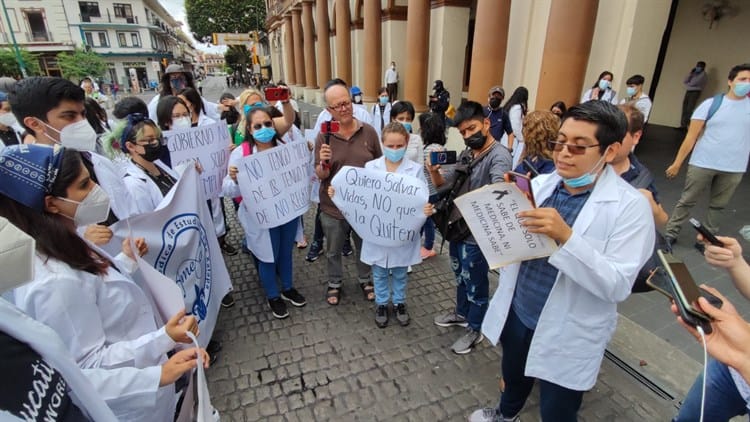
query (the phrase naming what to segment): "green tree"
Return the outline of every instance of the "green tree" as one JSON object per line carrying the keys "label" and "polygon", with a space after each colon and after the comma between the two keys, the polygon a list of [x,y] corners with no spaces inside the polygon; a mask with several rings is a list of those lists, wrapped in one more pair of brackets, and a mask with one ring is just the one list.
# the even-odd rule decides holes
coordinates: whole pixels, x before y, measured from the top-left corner
{"label": "green tree", "polygon": [[[185,4],[188,23],[192,31],[192,35],[198,42],[202,42],[207,37],[211,37],[213,33],[247,33],[264,30],[264,23],[266,19],[265,0],[186,0]],[[234,45],[228,47],[225,57],[228,66],[235,70],[239,63],[243,76],[245,76],[247,65],[250,61],[250,56],[245,45]]]}
{"label": "green tree", "polygon": [[[0,51],[0,76],[4,76],[17,77],[21,75],[21,71],[16,58],[15,51],[11,48],[2,48]],[[24,49],[20,49],[20,53],[26,67],[29,76],[33,76],[42,74],[38,56]]]}
{"label": "green tree", "polygon": [[95,78],[103,76],[107,70],[107,63],[98,55],[91,51],[87,51],[82,48],[77,48],[72,52],[62,52],[57,55],[59,66],[64,77],[80,81],[84,77],[90,76]]}

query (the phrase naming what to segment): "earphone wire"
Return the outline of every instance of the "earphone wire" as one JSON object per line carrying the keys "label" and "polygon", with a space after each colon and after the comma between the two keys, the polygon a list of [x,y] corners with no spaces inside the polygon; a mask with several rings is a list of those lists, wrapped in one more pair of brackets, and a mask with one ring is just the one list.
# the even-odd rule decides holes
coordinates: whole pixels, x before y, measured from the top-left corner
{"label": "earphone wire", "polygon": [[701,337],[704,354],[703,376],[702,383],[701,408],[700,406],[700,422],[703,422],[704,412],[705,407],[706,389],[707,363],[707,348],[704,330],[702,328],[699,324],[696,328]]}

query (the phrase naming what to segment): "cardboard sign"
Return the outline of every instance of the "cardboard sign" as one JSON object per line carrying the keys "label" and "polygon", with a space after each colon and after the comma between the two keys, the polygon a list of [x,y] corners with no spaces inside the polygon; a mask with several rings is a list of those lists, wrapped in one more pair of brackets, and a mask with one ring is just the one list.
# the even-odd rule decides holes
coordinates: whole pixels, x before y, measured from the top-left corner
{"label": "cardboard sign", "polygon": [[502,182],[486,186],[463,195],[455,199],[455,203],[469,227],[477,243],[488,262],[490,268],[495,269],[512,263],[551,255],[557,248],[556,243],[550,238],[544,235],[530,233],[522,226],[516,214],[521,211],[533,209],[532,204],[515,184]]}
{"label": "cardboard sign", "polygon": [[277,146],[268,150],[246,156],[238,164],[238,181],[244,204],[250,214],[252,223],[262,228],[272,228],[282,225],[303,214],[309,209],[310,201],[310,152],[306,142],[296,142]]}
{"label": "cardboard sign", "polygon": [[426,219],[423,209],[428,200],[429,194],[427,186],[424,182],[410,175],[345,166],[332,178],[331,185],[336,190],[332,200],[352,227],[362,239],[384,247],[397,247],[420,237],[420,231]]}
{"label": "cardboard sign", "polygon": [[227,173],[229,156],[230,139],[227,124],[223,120],[213,124],[179,130],[164,131],[163,135],[171,156],[172,165],[173,169],[182,163],[198,161],[201,165],[203,170],[200,176],[206,199],[214,199],[221,196],[223,180]]}

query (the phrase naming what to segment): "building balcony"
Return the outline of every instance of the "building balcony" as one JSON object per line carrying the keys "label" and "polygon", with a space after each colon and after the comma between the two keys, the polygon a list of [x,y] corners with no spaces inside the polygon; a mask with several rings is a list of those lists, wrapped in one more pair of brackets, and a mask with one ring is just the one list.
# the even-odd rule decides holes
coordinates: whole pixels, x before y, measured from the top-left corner
{"label": "building balcony", "polygon": [[84,23],[98,23],[102,24],[107,23],[111,23],[125,25],[130,24],[135,25],[139,25],[139,20],[138,16],[122,17],[114,16],[108,8],[106,11],[106,16],[96,16],[96,17],[83,14],[79,14],[80,21]]}
{"label": "building balcony", "polygon": [[54,42],[53,34],[45,30],[41,31],[37,31],[25,32],[25,36],[26,42],[30,43],[39,42]]}

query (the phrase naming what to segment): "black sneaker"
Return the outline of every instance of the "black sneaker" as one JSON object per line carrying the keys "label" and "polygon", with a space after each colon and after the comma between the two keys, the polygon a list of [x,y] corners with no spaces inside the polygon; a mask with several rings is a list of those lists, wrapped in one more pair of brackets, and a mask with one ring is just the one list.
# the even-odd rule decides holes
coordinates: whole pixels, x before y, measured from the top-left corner
{"label": "black sneaker", "polygon": [[306,305],[306,300],[296,289],[292,288],[281,293],[281,297],[282,299],[290,302],[293,306],[297,307],[301,307]]}
{"label": "black sneaker", "polygon": [[225,242],[221,242],[223,243],[220,243],[220,247],[223,253],[229,256],[234,256],[238,254],[238,250],[229,244]]}
{"label": "black sneaker", "polygon": [[322,244],[314,241],[310,246],[307,254],[305,260],[309,262],[313,262],[317,260],[324,252],[322,246]]}
{"label": "black sneaker", "polygon": [[409,325],[410,317],[406,309],[406,305],[402,303],[395,305],[394,313],[395,311],[395,316],[397,320],[401,326],[405,326]]}
{"label": "black sneaker", "polygon": [[350,240],[347,239],[344,243],[342,250],[342,256],[346,257],[352,255],[354,251],[353,251]]}
{"label": "black sneaker", "polygon": [[206,351],[212,356],[218,354],[218,352],[222,350],[223,346],[222,342],[215,340],[211,339],[206,347]]}
{"label": "black sneaker", "polygon": [[288,317],[289,315],[285,302],[279,297],[271,299],[268,299],[268,303],[272,311],[273,316],[278,319],[283,319]]}
{"label": "black sneaker", "polygon": [[388,324],[389,317],[388,314],[388,309],[387,305],[378,305],[376,309],[375,318],[376,325],[380,328],[385,328]]}
{"label": "black sneaker", "polygon": [[669,236],[665,236],[664,239],[665,244],[664,246],[664,250],[669,253],[673,253],[673,246],[676,242],[677,244],[677,239],[675,237]]}
{"label": "black sneaker", "polygon": [[225,308],[230,308],[234,306],[235,305],[235,301],[233,297],[231,292],[225,295],[221,302],[221,306]]}

